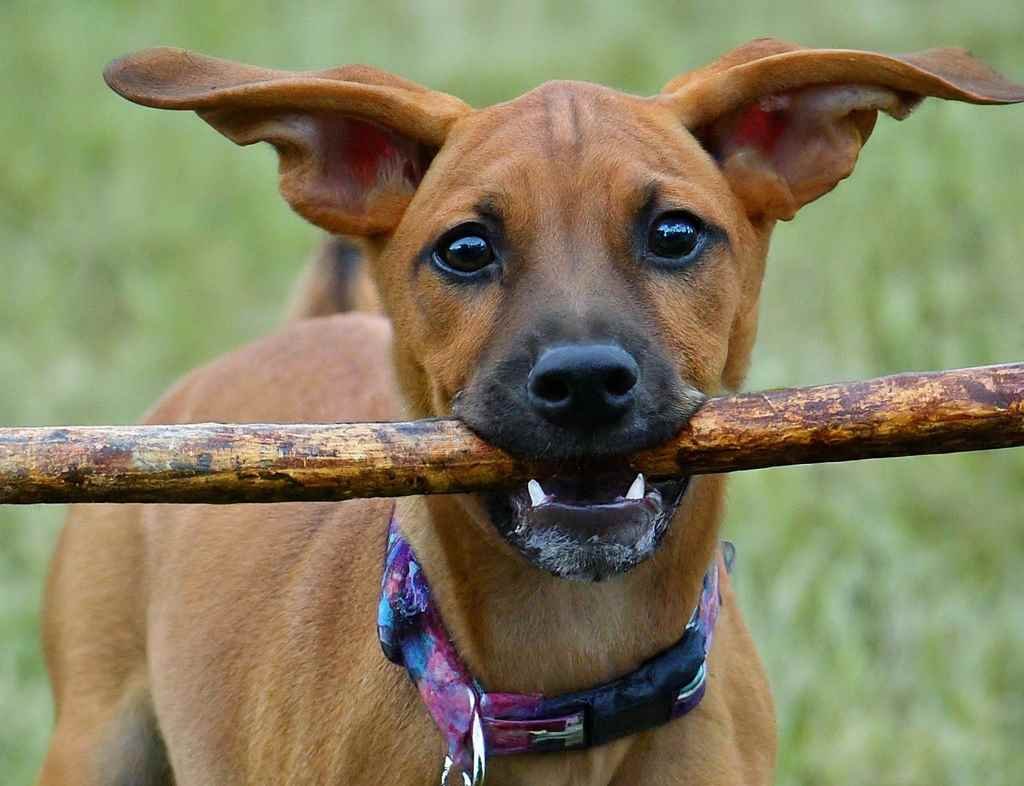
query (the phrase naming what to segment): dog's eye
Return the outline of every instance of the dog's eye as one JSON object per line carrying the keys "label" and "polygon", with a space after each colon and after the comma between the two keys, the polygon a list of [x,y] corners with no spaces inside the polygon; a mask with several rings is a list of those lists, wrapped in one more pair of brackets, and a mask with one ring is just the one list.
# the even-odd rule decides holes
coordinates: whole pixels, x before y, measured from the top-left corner
{"label": "dog's eye", "polygon": [[705,228],[702,222],[693,215],[683,212],[673,212],[661,216],[652,225],[648,239],[648,251],[656,257],[683,262],[691,261],[701,249],[705,238]]}
{"label": "dog's eye", "polygon": [[486,237],[486,229],[477,225],[469,225],[455,229],[441,240],[433,254],[435,265],[445,272],[463,277],[474,275],[482,271],[495,261],[495,254],[492,246]]}

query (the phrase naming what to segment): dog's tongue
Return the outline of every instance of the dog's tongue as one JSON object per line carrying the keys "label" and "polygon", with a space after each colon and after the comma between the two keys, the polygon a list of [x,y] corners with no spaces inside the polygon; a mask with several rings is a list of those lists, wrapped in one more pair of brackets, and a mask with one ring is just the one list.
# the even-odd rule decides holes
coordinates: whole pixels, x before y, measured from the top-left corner
{"label": "dog's tongue", "polygon": [[628,545],[636,542],[639,537],[651,528],[660,509],[660,505],[651,500],[644,499],[639,501],[626,501],[588,506],[582,506],[552,502],[526,511],[523,517],[523,524],[532,530],[557,529],[571,532],[583,540],[596,538],[604,542],[616,542]]}

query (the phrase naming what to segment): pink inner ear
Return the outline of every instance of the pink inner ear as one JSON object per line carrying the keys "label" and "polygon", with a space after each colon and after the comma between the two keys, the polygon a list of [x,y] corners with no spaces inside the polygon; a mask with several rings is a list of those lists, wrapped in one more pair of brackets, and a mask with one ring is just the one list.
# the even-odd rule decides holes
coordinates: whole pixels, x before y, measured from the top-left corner
{"label": "pink inner ear", "polygon": [[423,174],[422,151],[418,144],[374,123],[353,118],[334,115],[321,115],[316,120],[315,145],[324,182],[310,185],[334,192],[351,208],[357,209],[371,193],[392,189],[410,192],[417,186]]}
{"label": "pink inner ear", "polygon": [[370,188],[377,179],[380,170],[385,159],[398,156],[399,152],[391,137],[390,132],[366,122],[347,118],[344,122],[345,127],[344,154],[349,170],[361,187]]}
{"label": "pink inner ear", "polygon": [[748,205],[751,213],[787,220],[802,206],[826,193],[851,173],[861,148],[871,132],[878,110],[899,118],[905,117],[920,99],[885,88],[858,84],[823,84],[763,97],[722,117],[695,133],[720,164],[734,190]]}
{"label": "pink inner ear", "polygon": [[773,153],[779,140],[786,129],[787,123],[786,112],[782,109],[767,109],[758,104],[754,104],[743,111],[736,122],[730,142],[730,148],[751,147],[768,156]]}

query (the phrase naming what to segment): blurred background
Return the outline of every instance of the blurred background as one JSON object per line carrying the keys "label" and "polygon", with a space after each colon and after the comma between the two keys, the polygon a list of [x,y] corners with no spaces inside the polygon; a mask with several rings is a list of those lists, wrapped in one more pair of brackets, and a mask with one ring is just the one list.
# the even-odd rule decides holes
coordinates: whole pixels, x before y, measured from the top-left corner
{"label": "blurred background", "polygon": [[[903,51],[939,45],[965,45],[1005,73],[1024,81],[1024,5],[1017,0],[965,3],[910,2],[701,4],[521,1],[492,6],[480,2],[192,0],[161,4],[113,0],[5,0],[0,13],[0,137],[4,150],[0,171],[0,424],[11,425],[130,423],[183,371],[276,327],[288,292],[319,235],[290,212],[276,193],[275,161],[270,149],[237,149],[191,115],[139,109],[113,96],[99,78],[105,62],[132,49],[168,43],[260,65],[301,69],[357,62],[378,65],[480,105],[510,98],[550,78],[585,79],[643,93],[753,37],[771,35],[810,45]],[[779,784],[1019,784],[1024,770],[1024,450],[752,472],[733,478],[726,535],[737,542],[740,599],[770,673],[780,719]],[[982,108],[928,101],[904,124],[881,118],[853,178],[777,230],[763,295],[762,330],[748,387],[786,386],[1024,359],[1024,183],[1024,108]],[[39,650],[37,619],[45,570],[63,510],[0,508],[0,782],[30,784],[42,755],[53,716]]]}

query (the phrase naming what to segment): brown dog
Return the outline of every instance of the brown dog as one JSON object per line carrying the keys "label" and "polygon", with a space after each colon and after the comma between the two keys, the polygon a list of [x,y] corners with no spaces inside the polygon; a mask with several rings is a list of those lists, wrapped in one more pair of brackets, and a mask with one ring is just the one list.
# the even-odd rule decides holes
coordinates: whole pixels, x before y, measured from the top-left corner
{"label": "brown dog", "polygon": [[[281,192],[298,213],[331,232],[362,237],[386,318],[356,313],[303,321],[188,375],[151,412],[148,421],[358,421],[457,415],[489,441],[517,454],[563,459],[562,476],[507,493],[402,499],[395,515],[431,582],[432,595],[461,657],[479,683],[498,690],[555,694],[587,688],[628,673],[678,640],[701,592],[701,578],[716,553],[725,479],[711,476],[649,484],[615,471],[615,457],[664,440],[682,427],[705,395],[741,385],[754,339],[759,292],[771,228],[848,176],[880,110],[902,119],[924,95],[985,104],[1023,101],[1024,92],[960,50],[935,50],[897,58],[855,51],[813,50],[762,39],[674,80],[657,96],[643,99],[587,83],[552,82],[508,103],[481,109],[365,66],[297,74],[248,67],[167,48],[143,52],[113,63],[106,75],[111,87],[132,101],[163,108],[190,109],[240,145],[268,140],[280,152]],[[44,784],[432,784],[438,782],[444,749],[437,729],[405,672],[382,657],[375,626],[390,501],[263,506],[98,506],[75,509],[63,534],[48,587],[44,642],[57,705],[57,728],[39,781]],[[769,689],[725,576],[704,700],[686,717],[585,750],[490,758],[488,784],[751,784],[771,781],[776,735]]]}

